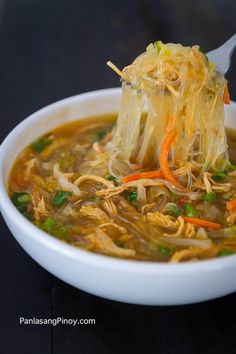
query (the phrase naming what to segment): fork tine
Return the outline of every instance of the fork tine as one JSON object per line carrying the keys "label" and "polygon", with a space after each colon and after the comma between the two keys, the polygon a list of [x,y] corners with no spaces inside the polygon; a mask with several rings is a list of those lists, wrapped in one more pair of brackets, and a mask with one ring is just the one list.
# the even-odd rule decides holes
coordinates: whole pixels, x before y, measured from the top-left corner
{"label": "fork tine", "polygon": [[235,33],[232,37],[219,47],[218,48],[211,51],[206,54],[209,60],[215,63],[218,69],[224,73],[226,73],[228,70],[230,66],[231,62],[231,58],[232,54],[236,47],[236,35]]}

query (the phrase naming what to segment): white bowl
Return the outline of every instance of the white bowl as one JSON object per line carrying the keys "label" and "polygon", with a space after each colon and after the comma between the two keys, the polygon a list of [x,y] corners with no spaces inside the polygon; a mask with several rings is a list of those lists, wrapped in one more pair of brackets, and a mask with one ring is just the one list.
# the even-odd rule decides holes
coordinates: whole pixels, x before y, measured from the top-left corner
{"label": "white bowl", "polygon": [[[68,121],[111,112],[118,112],[121,89],[108,89],[83,94],[68,98],[43,108],[26,119],[21,123],[9,134],[0,147],[0,206],[2,214],[9,228],[16,239],[29,255],[42,266],[57,277],[78,288],[93,294],[106,298],[135,304],[156,305],[170,305],[194,303],[219,297],[234,292],[236,288],[236,255],[192,263],[170,264],[125,260],[99,255],[85,251],[64,243],[41,231],[21,215],[14,206],[8,196],[6,188],[9,173],[15,160],[23,148],[39,136]],[[236,104],[232,102],[230,106],[226,108],[226,124],[231,127],[236,127]]]}

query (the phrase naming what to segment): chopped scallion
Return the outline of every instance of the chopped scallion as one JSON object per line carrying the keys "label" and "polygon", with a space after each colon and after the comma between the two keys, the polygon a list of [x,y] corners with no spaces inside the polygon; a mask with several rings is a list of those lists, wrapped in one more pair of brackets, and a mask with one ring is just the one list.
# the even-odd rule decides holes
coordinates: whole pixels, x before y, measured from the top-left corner
{"label": "chopped scallion", "polygon": [[94,203],[98,201],[98,197],[94,196],[93,196],[89,198],[88,201]]}
{"label": "chopped scallion", "polygon": [[39,139],[32,143],[31,146],[32,150],[37,153],[40,153],[51,144],[52,144],[53,140],[51,139],[45,138],[47,137],[43,137]]}
{"label": "chopped scallion", "polygon": [[146,51],[149,52],[154,50],[154,46],[153,43],[151,43],[146,47]]}
{"label": "chopped scallion", "polygon": [[118,184],[117,180],[114,176],[110,175],[106,178],[108,179],[106,180],[113,181],[116,187]]}
{"label": "chopped scallion", "polygon": [[99,131],[96,133],[97,135],[98,140],[102,140],[106,135],[107,134],[106,131],[102,130],[100,131]]}
{"label": "chopped scallion", "polygon": [[133,202],[137,202],[137,192],[135,191],[131,191],[133,192],[125,193],[125,197],[128,201]]}
{"label": "chopped scallion", "polygon": [[164,245],[160,244],[158,248],[160,254],[161,254],[165,256],[170,256],[168,257],[172,256],[175,251],[175,249],[170,247],[168,247]]}
{"label": "chopped scallion", "polygon": [[218,182],[216,181],[220,181],[224,180],[227,175],[225,174],[227,173],[222,172],[218,172],[220,173],[214,174],[210,177],[215,181]]}
{"label": "chopped scallion", "polygon": [[230,226],[232,227],[230,228],[233,233],[236,234],[236,225],[232,225],[234,226]]}
{"label": "chopped scallion", "polygon": [[222,199],[226,201],[230,200],[230,199],[233,195],[234,193],[231,191],[229,191],[223,194],[222,195]]}
{"label": "chopped scallion", "polygon": [[30,216],[28,210],[28,205],[31,199],[31,197],[29,193],[25,192],[14,192],[11,198],[13,203],[21,214],[25,216],[26,218],[30,219]]}
{"label": "chopped scallion", "polygon": [[65,238],[68,234],[68,232],[64,225],[58,222],[51,218],[47,218],[43,223],[36,223],[37,226],[44,231],[59,238]]}
{"label": "chopped scallion", "polygon": [[158,53],[159,54],[161,50],[163,43],[160,41],[156,41],[155,43],[154,41],[154,46]]}
{"label": "chopped scallion", "polygon": [[124,242],[121,240],[115,240],[114,242],[118,247],[123,248],[124,246]]}
{"label": "chopped scallion", "polygon": [[227,248],[225,248],[221,250],[218,254],[219,257],[223,256],[227,256],[232,254],[235,253],[231,250]]}
{"label": "chopped scallion", "polygon": [[57,191],[53,198],[52,202],[53,206],[58,207],[60,207],[63,203],[67,201],[67,200],[72,194],[71,192],[65,191]]}

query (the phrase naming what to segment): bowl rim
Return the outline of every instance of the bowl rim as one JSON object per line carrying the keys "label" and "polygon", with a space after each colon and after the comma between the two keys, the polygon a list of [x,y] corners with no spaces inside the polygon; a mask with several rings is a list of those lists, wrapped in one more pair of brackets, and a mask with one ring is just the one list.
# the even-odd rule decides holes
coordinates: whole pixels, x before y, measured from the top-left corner
{"label": "bowl rim", "polygon": [[[117,95],[121,92],[121,88],[109,88],[107,89],[90,91],[65,98],[48,105],[38,110],[26,118],[15,127],[4,139],[0,147],[0,209],[9,216],[10,222],[18,226],[22,232],[24,232],[30,240],[57,252],[62,255],[70,258],[77,262],[87,263],[89,265],[120,272],[120,271],[138,274],[160,274],[164,275],[169,274],[200,273],[214,271],[224,268],[229,268],[236,265],[236,254],[226,257],[216,258],[194,262],[173,263],[163,262],[142,261],[129,259],[117,258],[110,256],[95,253],[81,249],[57,239],[38,228],[23,216],[14,206],[8,194],[3,181],[3,172],[5,157],[5,153],[11,148],[11,144],[17,135],[23,131],[25,127],[32,126],[36,118],[40,121],[39,115],[54,110],[66,105],[71,102],[86,98],[92,98],[98,95]],[[236,102],[231,102],[234,109],[236,110]]]}

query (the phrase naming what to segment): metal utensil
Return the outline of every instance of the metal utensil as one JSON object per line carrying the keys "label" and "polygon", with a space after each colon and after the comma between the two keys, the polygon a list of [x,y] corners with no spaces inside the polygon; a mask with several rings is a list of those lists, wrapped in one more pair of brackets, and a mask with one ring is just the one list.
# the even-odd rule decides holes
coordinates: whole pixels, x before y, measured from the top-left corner
{"label": "metal utensil", "polygon": [[207,53],[206,54],[209,60],[215,63],[217,67],[217,69],[225,74],[228,70],[230,66],[231,62],[231,58],[232,54],[236,47],[236,35],[235,33],[232,37],[219,47]]}

